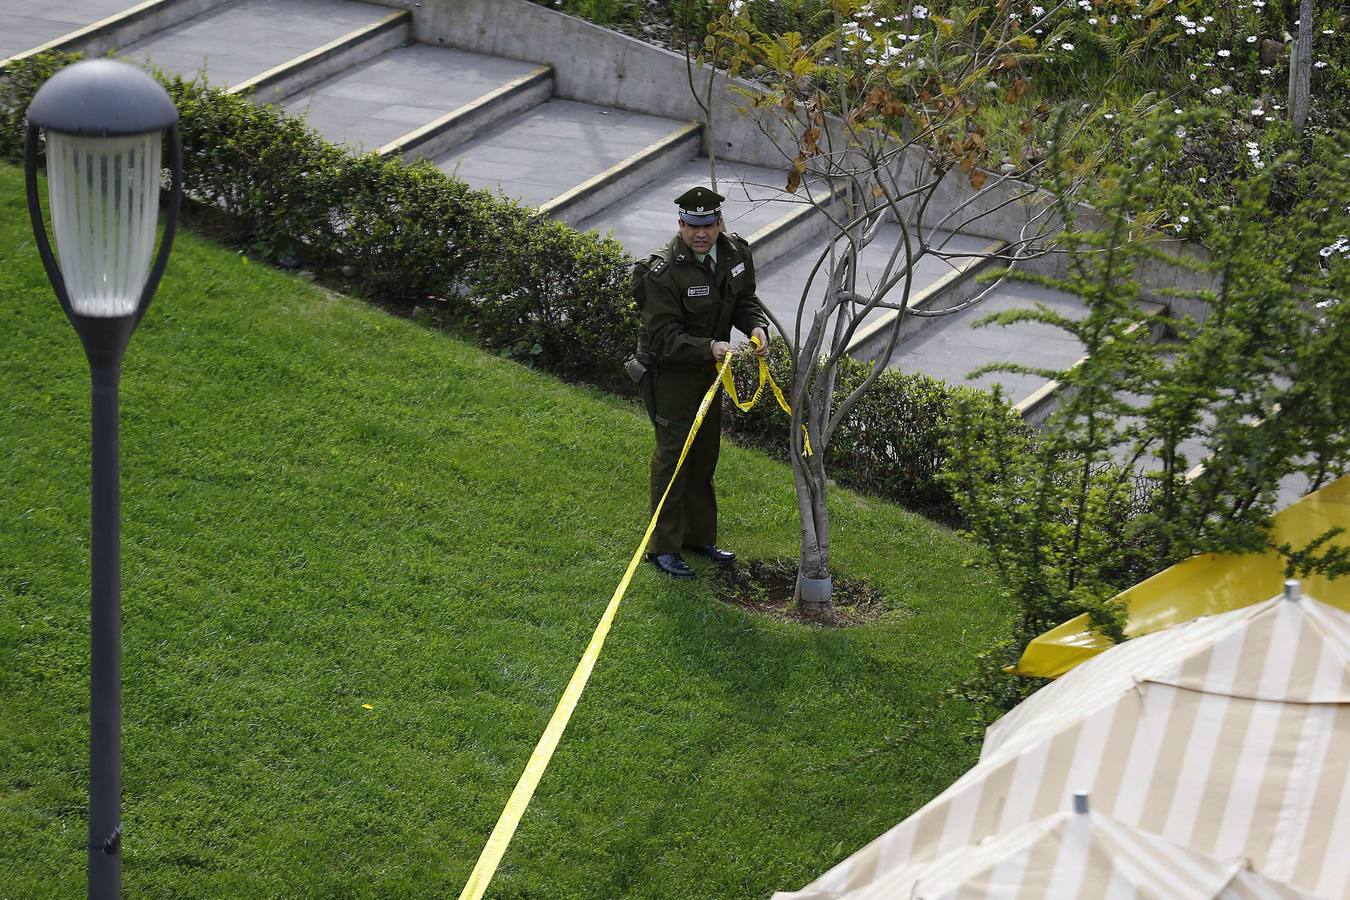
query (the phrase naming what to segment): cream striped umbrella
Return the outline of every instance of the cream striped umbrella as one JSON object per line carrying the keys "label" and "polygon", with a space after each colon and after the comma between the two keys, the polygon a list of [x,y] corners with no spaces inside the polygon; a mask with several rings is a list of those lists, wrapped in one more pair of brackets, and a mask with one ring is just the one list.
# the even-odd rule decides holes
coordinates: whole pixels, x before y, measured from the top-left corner
{"label": "cream striped umbrella", "polygon": [[980,763],[930,803],[795,894],[778,894],[779,899],[839,897],[873,883],[898,868],[923,862],[1065,809],[1074,790],[1090,791],[1094,808],[1115,820],[1218,859],[1248,859],[1256,872],[1322,897],[1350,896],[1350,613],[1298,596],[1295,582],[1284,597],[1216,616],[1198,619],[1119,645],[1083,664],[1032,696],[988,731]]}
{"label": "cream striped umbrella", "polygon": [[1154,898],[1170,900],[1311,900],[1312,896],[1272,881],[1236,862],[1216,860],[1088,810],[1087,794],[1076,795],[1074,811],[1056,813],[927,862],[892,870],[872,884],[844,895],[845,900],[892,900],[897,897],[918,900],[1022,900],[1098,898]]}

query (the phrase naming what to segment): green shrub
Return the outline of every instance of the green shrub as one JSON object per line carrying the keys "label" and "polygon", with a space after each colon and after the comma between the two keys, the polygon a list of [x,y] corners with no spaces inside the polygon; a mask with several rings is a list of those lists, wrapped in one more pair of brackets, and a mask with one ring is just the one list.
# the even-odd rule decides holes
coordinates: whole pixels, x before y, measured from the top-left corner
{"label": "green shrub", "polygon": [[41,85],[58,70],[81,58],[78,54],[60,53],[45,53],[13,63],[0,71],[0,157],[21,163],[24,152],[27,112],[33,96]]}

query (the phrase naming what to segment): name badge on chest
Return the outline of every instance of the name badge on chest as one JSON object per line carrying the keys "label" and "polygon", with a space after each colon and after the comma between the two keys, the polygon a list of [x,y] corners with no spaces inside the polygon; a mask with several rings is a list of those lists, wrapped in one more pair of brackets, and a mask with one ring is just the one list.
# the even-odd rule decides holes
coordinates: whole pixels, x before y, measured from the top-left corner
{"label": "name badge on chest", "polygon": [[731,270],[730,275],[733,277],[740,275],[745,269],[745,263],[742,262],[735,265]]}
{"label": "name badge on chest", "polygon": [[707,285],[701,285],[699,286],[691,286],[687,288],[687,297],[695,297],[710,296],[711,287]]}

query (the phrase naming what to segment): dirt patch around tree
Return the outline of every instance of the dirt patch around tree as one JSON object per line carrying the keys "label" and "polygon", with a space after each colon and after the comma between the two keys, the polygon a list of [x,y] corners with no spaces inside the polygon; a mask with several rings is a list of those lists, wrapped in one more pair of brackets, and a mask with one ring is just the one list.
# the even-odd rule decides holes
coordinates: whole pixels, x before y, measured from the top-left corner
{"label": "dirt patch around tree", "polygon": [[[751,560],[721,569],[713,582],[719,600],[773,619],[816,625],[821,624],[803,616],[794,602],[794,596],[798,565],[796,560],[786,559]],[[838,619],[833,627],[851,627],[875,623],[888,609],[884,595],[865,581],[836,575],[833,580],[832,600]]]}

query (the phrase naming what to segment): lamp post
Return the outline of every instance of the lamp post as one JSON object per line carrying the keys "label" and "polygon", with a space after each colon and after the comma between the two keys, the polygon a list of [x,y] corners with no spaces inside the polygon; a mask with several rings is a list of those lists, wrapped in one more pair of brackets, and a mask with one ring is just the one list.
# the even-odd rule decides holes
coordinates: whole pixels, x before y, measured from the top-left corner
{"label": "lamp post", "polygon": [[[173,240],[181,191],[181,152],[177,111],[166,91],[142,69],[112,60],[91,60],[67,67],[48,80],[35,95],[27,115],[25,174],[29,209],[39,253],[60,304],[83,344],[91,372],[91,672],[88,896],[113,899],[120,894],[121,796],[120,773],[120,565],[118,391],[121,364],[130,336],[144,315],[165,268]],[[38,130],[45,131],[49,203],[59,262],[54,257],[47,237],[37,188]],[[163,236],[152,264],[161,189],[161,143],[166,129],[170,135],[172,180]]]}

